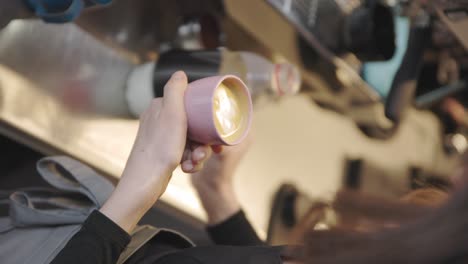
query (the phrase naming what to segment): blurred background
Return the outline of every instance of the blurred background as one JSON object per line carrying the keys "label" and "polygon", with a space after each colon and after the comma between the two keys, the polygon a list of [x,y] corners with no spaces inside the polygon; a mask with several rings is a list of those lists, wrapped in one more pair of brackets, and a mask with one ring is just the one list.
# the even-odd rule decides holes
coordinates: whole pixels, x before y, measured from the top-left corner
{"label": "blurred background", "polygon": [[[172,72],[183,69],[191,80],[218,74],[236,74],[249,86],[254,104],[253,146],[236,175],[236,188],[247,213],[261,236],[266,237],[275,193],[285,183],[291,184],[313,199],[330,200],[338,189],[348,187],[394,199],[426,184],[449,185],[460,155],[467,149],[468,19],[468,0],[458,0],[170,0],[48,0],[8,1],[0,1],[0,143],[5,162],[0,164],[0,189],[40,184],[34,171],[34,161],[43,155],[66,154],[85,162],[116,182],[120,176],[136,134],[139,115],[153,97],[162,96],[162,88]],[[162,200],[146,218],[149,223],[183,229],[198,241],[207,242],[201,226],[205,216],[186,175],[178,170]]]}

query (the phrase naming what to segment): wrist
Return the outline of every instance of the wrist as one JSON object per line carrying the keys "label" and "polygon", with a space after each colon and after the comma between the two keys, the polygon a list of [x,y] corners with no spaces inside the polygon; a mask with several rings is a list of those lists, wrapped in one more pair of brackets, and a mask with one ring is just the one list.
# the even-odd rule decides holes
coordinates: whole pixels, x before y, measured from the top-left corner
{"label": "wrist", "polygon": [[124,230],[130,234],[141,219],[151,208],[157,201],[162,194],[165,188],[159,185],[156,190],[148,185],[150,184],[142,184],[138,186],[129,185],[123,178],[112,194],[100,210],[102,213],[112,220]]}
{"label": "wrist", "polygon": [[213,173],[209,173],[212,174],[208,177],[205,176],[207,175],[202,175],[205,177],[200,177],[192,178],[192,184],[194,188],[198,191],[198,190],[203,191],[208,191],[216,193],[222,193],[226,191],[229,191],[234,190],[232,179],[232,177],[226,176],[221,174]]}
{"label": "wrist", "polygon": [[[140,207],[149,209],[163,194],[166,189],[173,172],[161,169],[144,169],[140,166],[140,170],[125,171],[119,183],[116,188],[115,193],[122,193],[121,196],[125,199]],[[136,181],[134,176],[138,176],[141,180]]]}
{"label": "wrist", "polygon": [[163,194],[171,177],[173,170],[172,165],[163,162],[153,155],[150,155],[146,152],[142,151],[137,153],[133,152],[130,157],[117,187],[124,189],[134,197],[144,201],[151,199],[158,198]]}
{"label": "wrist", "polygon": [[232,185],[199,185],[195,188],[197,192],[201,202],[207,214],[208,225],[216,225],[223,222],[236,213],[242,209],[236,195],[234,189]]}
{"label": "wrist", "polygon": [[196,182],[192,182],[193,186],[201,200],[207,200],[209,199],[215,201],[219,201],[219,203],[226,200],[237,200],[237,196],[235,194],[234,187],[232,183],[223,182],[207,181],[198,181]]}
{"label": "wrist", "polygon": [[136,201],[132,199],[126,199],[117,189],[100,209],[100,212],[105,215],[130,235],[136,226],[140,220],[149,208]]}
{"label": "wrist", "polygon": [[[148,163],[133,162],[129,160],[120,180],[113,193],[103,206],[100,211],[128,233],[130,233],[144,215],[156,202],[163,193],[166,188],[172,173],[156,162]],[[149,163],[153,166],[148,166]]]}

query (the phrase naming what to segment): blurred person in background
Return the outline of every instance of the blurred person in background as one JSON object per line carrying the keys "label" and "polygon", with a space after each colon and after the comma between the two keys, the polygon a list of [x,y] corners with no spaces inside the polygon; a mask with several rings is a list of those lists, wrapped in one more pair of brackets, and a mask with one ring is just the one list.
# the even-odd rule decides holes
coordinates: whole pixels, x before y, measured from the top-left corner
{"label": "blurred person in background", "polygon": [[[448,28],[445,24],[438,20],[435,20],[432,26],[432,33],[431,44],[424,56],[424,64],[418,83],[418,92],[423,93],[435,90],[441,87],[454,84],[460,81],[468,82],[468,53],[466,49]],[[468,128],[468,119],[465,107],[468,103],[468,96],[467,87],[443,99],[432,108],[442,121],[444,126],[444,134],[454,133]]]}

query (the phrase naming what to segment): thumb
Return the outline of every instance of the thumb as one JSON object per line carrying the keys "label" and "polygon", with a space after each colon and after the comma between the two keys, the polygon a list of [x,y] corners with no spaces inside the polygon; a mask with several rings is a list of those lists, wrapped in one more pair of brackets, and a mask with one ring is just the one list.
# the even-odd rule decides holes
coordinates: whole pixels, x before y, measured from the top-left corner
{"label": "thumb", "polygon": [[186,74],[182,71],[177,71],[172,75],[170,79],[164,87],[163,108],[164,115],[168,115],[170,119],[177,120],[186,119],[185,111],[184,96],[188,83]]}

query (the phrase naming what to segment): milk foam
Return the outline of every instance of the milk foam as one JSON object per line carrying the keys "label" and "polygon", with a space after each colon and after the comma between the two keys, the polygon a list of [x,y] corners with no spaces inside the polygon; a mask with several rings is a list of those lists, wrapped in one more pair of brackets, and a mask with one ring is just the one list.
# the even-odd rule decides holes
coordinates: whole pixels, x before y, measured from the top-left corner
{"label": "milk foam", "polygon": [[216,124],[220,134],[225,137],[230,136],[237,132],[241,126],[242,118],[242,114],[239,105],[233,92],[225,85],[221,84],[216,90],[214,96],[214,113]]}

